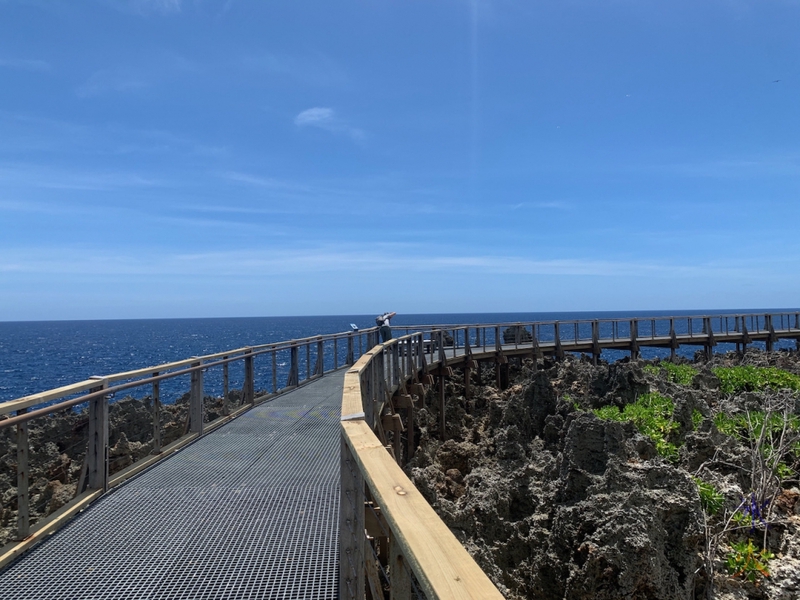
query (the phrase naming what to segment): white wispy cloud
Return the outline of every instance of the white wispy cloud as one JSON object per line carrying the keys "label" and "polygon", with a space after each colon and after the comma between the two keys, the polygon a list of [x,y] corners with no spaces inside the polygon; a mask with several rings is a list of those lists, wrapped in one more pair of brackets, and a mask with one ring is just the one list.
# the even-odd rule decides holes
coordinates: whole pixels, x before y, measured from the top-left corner
{"label": "white wispy cloud", "polygon": [[313,190],[309,185],[274,178],[234,171],[219,172],[219,176],[230,181],[276,190],[299,192],[309,192]]}
{"label": "white wispy cloud", "polygon": [[692,161],[659,164],[643,167],[644,171],[670,173],[690,177],[705,177],[725,179],[741,179],[751,177],[776,176],[797,176],[800,172],[800,154],[792,152],[783,154],[769,154],[748,156],[717,158],[702,158]]}
{"label": "white wispy cloud", "polygon": [[32,164],[14,163],[0,164],[0,184],[13,186],[71,190],[87,190],[104,191],[124,188],[139,187],[150,187],[159,185],[163,182],[133,172],[111,171],[84,171],[72,169],[64,169]]}
{"label": "white wispy cloud", "polygon": [[758,273],[758,264],[750,268],[736,263],[682,264],[635,261],[598,260],[589,258],[541,260],[516,256],[482,255],[445,255],[436,257],[434,253],[409,253],[410,247],[381,249],[371,245],[370,252],[338,245],[290,249],[282,247],[212,252],[159,253],[134,255],[75,248],[29,248],[7,249],[0,255],[0,270],[33,273],[109,274],[186,275],[204,275],[215,272],[236,276],[330,272],[398,273],[467,271],[471,274],[566,276],[678,277],[708,277],[733,276],[744,277]]}
{"label": "white wispy cloud", "polygon": [[559,201],[540,201],[538,202],[521,202],[516,204],[510,205],[510,209],[516,210],[524,208],[549,209],[560,210],[565,210],[570,207],[567,203]]}
{"label": "white wispy cloud", "polygon": [[105,3],[120,11],[134,14],[145,15],[155,13],[164,15],[181,12],[182,6],[182,0],[106,0]]}
{"label": "white wispy cloud", "polygon": [[316,127],[330,132],[336,134],[344,134],[356,141],[363,141],[366,136],[363,130],[351,126],[344,120],[340,118],[332,108],[326,107],[313,107],[300,112],[294,119],[295,125],[299,127]]}
{"label": "white wispy cloud", "polygon": [[243,70],[276,76],[283,76],[303,84],[325,87],[345,85],[348,80],[347,74],[340,65],[329,57],[322,54],[300,55],[282,55],[270,53],[244,55],[236,61],[235,66]]}
{"label": "white wispy cloud", "polygon": [[31,71],[47,71],[51,69],[51,65],[46,61],[35,59],[22,59],[0,58],[0,67]]}
{"label": "white wispy cloud", "polygon": [[92,74],[86,82],[76,88],[76,93],[79,97],[86,98],[101,95],[109,92],[122,93],[138,91],[148,87],[149,83],[143,78],[137,75],[111,70],[101,70]]}

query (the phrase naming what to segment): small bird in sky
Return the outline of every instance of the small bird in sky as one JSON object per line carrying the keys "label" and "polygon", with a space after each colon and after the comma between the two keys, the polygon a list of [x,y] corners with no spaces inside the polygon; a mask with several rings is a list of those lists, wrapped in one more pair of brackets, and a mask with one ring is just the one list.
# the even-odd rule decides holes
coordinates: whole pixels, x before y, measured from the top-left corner
{"label": "small bird in sky", "polygon": [[777,83],[781,81],[780,79],[776,79],[778,80],[774,80],[773,83]]}

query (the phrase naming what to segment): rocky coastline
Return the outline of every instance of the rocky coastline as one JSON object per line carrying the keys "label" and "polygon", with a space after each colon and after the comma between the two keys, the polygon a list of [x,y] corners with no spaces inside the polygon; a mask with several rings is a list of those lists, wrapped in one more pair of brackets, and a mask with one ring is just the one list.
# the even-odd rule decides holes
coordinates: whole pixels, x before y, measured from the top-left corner
{"label": "rocky coastline", "polygon": [[[800,355],[794,352],[750,351],[743,356],[727,354],[677,364],[638,360],[592,365],[588,359],[568,355],[563,361],[511,362],[501,378],[508,386],[497,388],[493,368],[484,368],[480,380],[473,374],[470,397],[465,397],[462,372],[446,382],[446,441],[441,441],[436,389],[429,389],[424,408],[415,411],[419,448],[406,468],[413,482],[508,599],[652,599],[787,600],[800,598],[800,425]],[[31,468],[30,497],[32,523],[60,508],[75,496],[85,451],[88,420],[86,413],[67,411],[30,423]],[[782,459],[777,489],[759,521],[741,503],[752,493],[756,456],[741,429],[742,415],[758,415],[777,400],[790,408],[788,434],[799,438]],[[152,399],[123,398],[110,405],[110,472],[115,473],[153,452]],[[13,540],[16,530],[16,444],[11,430],[0,433],[0,544]],[[751,539],[774,555],[764,562],[766,575],[755,571],[751,581],[726,566],[735,544]],[[641,423],[624,418],[643,398],[670,400],[662,438],[642,431]],[[185,434],[188,395],[160,409],[163,446]],[[734,390],[724,374],[735,367],[782,374],[781,385],[753,384]],[[220,398],[205,398],[206,420],[213,420],[225,412]],[[700,486],[717,494],[718,512],[712,513]],[[231,392],[230,407],[238,405],[237,392]]]}
{"label": "rocky coastline", "polygon": [[[416,419],[421,444],[406,469],[413,482],[508,599],[560,600],[649,599],[670,600],[704,598],[727,600],[800,598],[800,515],[798,420],[800,405],[800,357],[797,353],[748,351],[743,357],[727,354],[672,367],[658,361],[626,360],[594,366],[584,358],[569,356],[562,361],[540,360],[535,371],[530,361],[511,364],[507,389],[496,388],[493,370],[483,372],[483,383],[473,378],[470,397],[465,398],[462,372],[446,382],[446,442],[440,439],[438,402],[432,389]],[[760,452],[747,441],[745,415],[757,416],[780,401],[788,411],[786,434],[794,439],[778,466],[771,499],[757,516],[749,500]],[[729,373],[777,373],[792,389],[766,385],[758,389],[732,389]],[[648,421],[642,398],[652,407],[668,408],[658,430],[641,433]],[[752,562],[730,568],[728,562],[749,557]],[[757,553],[738,552],[749,539]],[[763,542],[771,556],[759,554]],[[762,573],[753,562],[761,557]]]}

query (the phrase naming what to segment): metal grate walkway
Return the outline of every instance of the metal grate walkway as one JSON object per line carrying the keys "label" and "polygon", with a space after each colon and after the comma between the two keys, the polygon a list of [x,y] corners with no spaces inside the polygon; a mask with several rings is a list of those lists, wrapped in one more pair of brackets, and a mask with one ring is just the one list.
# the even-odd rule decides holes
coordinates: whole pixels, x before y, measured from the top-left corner
{"label": "metal grate walkway", "polygon": [[252,410],[186,448],[103,497],[64,528],[0,572],[0,600],[128,600],[335,599],[338,593],[339,419],[344,368]]}

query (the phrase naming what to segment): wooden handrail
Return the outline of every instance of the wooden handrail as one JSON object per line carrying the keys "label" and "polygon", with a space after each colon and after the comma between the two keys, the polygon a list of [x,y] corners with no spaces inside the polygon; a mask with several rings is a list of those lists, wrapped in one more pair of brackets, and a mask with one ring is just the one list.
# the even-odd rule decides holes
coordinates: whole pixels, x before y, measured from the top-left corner
{"label": "wooden handrail", "polygon": [[[109,488],[158,461],[207,432],[221,425],[264,400],[287,391],[339,368],[340,363],[338,340],[347,340],[344,364],[351,364],[362,349],[363,335],[367,340],[367,347],[373,345],[377,337],[377,327],[362,330],[323,335],[235,349],[88,379],[80,382],[0,403],[0,431],[15,428],[17,451],[17,487],[18,513],[16,542],[0,552],[0,568],[25,549],[64,524],[67,518],[82,508],[89,498],[94,499]],[[29,519],[30,509],[28,491],[30,480],[28,457],[30,453],[28,427],[30,421],[78,406],[86,406],[89,430],[88,447],[82,471],[87,474],[79,479],[75,498],[56,513],[42,519],[33,526]],[[153,429],[153,455],[141,458],[128,469],[111,477],[109,471],[109,402],[113,395],[143,386],[150,388]],[[161,383],[166,380],[191,376],[187,421],[183,436],[165,447],[161,446],[160,401]],[[221,367],[223,384],[223,416],[207,424],[204,403],[204,371]],[[272,355],[272,392],[256,396],[254,359],[262,355]],[[244,362],[244,377],[240,406],[231,411],[228,405],[229,382],[228,365],[235,362]],[[277,383],[276,355],[284,350],[290,353],[290,377],[284,386]],[[302,360],[298,348],[307,347],[303,357],[307,362],[314,349],[316,360],[313,375],[307,367],[302,374],[298,363]],[[326,367],[325,344],[336,353]],[[359,338],[357,348],[353,340]]]}
{"label": "wooden handrail", "polygon": [[[460,600],[501,599],[502,595],[416,488],[378,438],[368,421],[370,412],[366,404],[372,402],[375,390],[383,390],[392,377],[377,382],[373,365],[378,363],[390,373],[401,373],[404,378],[412,379],[421,366],[423,339],[420,334],[412,334],[385,343],[367,353],[346,373],[342,398],[342,435],[343,497],[341,505],[341,565],[340,598],[362,599],[366,585],[374,589],[380,586],[371,542],[364,537],[365,491],[370,496],[388,527],[391,598],[412,598],[412,581],[416,580],[427,598]],[[407,360],[405,370],[397,347],[403,344]],[[405,385],[405,381],[396,381],[395,386]],[[350,485],[351,475],[358,484]],[[410,361],[412,370],[406,368]]]}

